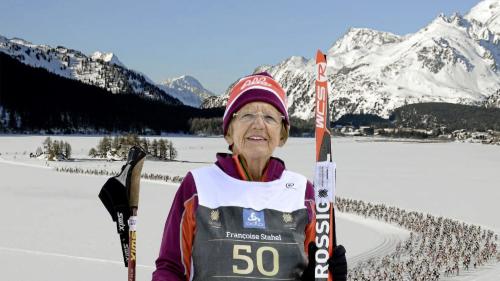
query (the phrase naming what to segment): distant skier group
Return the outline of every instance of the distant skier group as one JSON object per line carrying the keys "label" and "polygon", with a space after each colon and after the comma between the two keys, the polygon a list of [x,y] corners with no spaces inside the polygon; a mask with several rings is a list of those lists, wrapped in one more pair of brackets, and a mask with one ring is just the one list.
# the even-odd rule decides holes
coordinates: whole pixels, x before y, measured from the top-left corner
{"label": "distant skier group", "polygon": [[371,259],[360,263],[351,268],[348,275],[348,280],[357,281],[391,281],[410,280],[415,281],[426,280],[439,280],[440,276],[455,276],[460,274],[460,269],[467,271],[484,265],[493,260],[500,261],[500,254],[497,247],[498,237],[493,231],[484,229],[482,227],[444,218],[416,212],[410,212],[399,208],[378,204],[367,203],[359,200],[336,198],[338,211],[352,213],[368,218],[373,218],[402,227],[411,231],[408,239],[398,244],[394,252],[384,257]]}

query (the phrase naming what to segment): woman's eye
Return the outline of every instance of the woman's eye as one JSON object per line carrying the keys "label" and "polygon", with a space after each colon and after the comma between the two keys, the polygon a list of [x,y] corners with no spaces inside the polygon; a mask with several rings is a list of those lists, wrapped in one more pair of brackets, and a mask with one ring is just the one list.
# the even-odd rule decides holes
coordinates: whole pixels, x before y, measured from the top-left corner
{"label": "woman's eye", "polygon": [[274,117],[270,115],[265,115],[264,117],[266,121],[271,123],[275,123],[276,121]]}
{"label": "woman's eye", "polygon": [[247,114],[243,114],[241,118],[245,120],[249,120],[253,119],[254,115],[249,113],[245,113]]}

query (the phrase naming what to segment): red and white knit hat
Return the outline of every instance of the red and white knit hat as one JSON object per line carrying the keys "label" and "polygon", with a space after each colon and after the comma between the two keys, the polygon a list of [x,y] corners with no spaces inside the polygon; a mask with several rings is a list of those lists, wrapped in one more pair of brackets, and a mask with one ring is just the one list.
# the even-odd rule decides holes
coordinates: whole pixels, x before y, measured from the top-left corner
{"label": "red and white knit hat", "polygon": [[283,88],[274,80],[272,76],[265,72],[254,74],[243,78],[231,89],[223,118],[223,129],[224,135],[226,135],[233,113],[237,112],[242,107],[248,103],[256,101],[260,101],[268,103],[274,106],[285,118],[286,124],[289,124],[289,118],[287,108],[287,97]]}

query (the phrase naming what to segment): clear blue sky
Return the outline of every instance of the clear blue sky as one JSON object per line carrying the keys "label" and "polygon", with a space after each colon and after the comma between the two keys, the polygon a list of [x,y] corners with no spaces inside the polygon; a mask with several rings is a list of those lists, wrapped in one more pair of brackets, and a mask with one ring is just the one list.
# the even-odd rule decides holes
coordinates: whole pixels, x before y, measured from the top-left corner
{"label": "clear blue sky", "polygon": [[441,12],[450,15],[454,12],[466,13],[480,0],[332,0],[310,1],[280,0],[231,0],[181,1],[159,0],[150,1],[106,0],[0,0],[0,35],[10,38],[19,37],[37,44],[60,45],[82,51],[87,54],[97,51],[114,52],[127,67],[143,72],[157,83],[166,78],[189,74],[199,79],[205,87],[220,94],[236,79],[253,71],[255,67],[265,64],[275,64],[293,55],[312,58],[318,48],[326,51],[351,27],[365,27],[402,35],[415,32],[426,25]]}

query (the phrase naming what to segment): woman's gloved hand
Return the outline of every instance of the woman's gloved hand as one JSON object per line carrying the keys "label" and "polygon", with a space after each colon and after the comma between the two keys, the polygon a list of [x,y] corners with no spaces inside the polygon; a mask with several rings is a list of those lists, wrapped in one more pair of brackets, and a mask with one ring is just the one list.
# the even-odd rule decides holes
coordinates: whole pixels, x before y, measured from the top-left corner
{"label": "woman's gloved hand", "polygon": [[345,246],[339,245],[334,248],[333,256],[328,259],[329,269],[335,281],[346,281],[347,279],[347,263],[345,253],[346,255],[346,251],[344,247]]}
{"label": "woman's gloved hand", "polygon": [[[347,281],[347,263],[345,254],[346,252],[345,248],[341,245],[339,245],[334,248],[334,252],[332,256],[328,259],[329,271],[332,275],[335,281]],[[308,246],[308,265],[304,271],[300,279],[302,281],[315,281],[315,276],[314,272],[316,263],[315,260],[315,255],[318,248],[313,241]]]}

